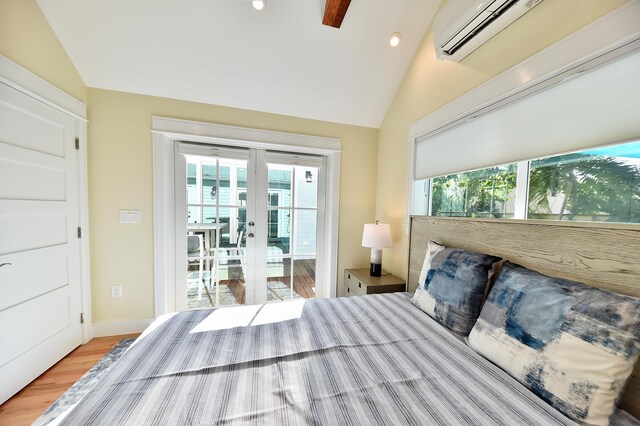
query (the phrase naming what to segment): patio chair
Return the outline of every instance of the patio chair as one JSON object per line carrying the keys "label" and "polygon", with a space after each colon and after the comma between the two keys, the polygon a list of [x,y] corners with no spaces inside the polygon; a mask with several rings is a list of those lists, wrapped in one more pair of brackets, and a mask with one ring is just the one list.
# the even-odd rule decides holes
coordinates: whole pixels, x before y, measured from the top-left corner
{"label": "patio chair", "polygon": [[[239,260],[243,276],[243,278],[246,274],[246,266],[244,261],[245,251],[244,247],[242,245],[242,240],[244,235],[244,231],[239,231],[237,235],[236,246],[220,248],[217,251],[219,270],[218,276],[222,279],[230,279],[229,268],[234,266],[234,264],[230,264],[230,261]],[[228,258],[233,257],[233,260]]]}
{"label": "patio chair", "polygon": [[[197,265],[198,269],[197,277],[198,289],[198,300],[201,300],[202,296],[202,290],[204,289],[211,304],[213,307],[213,302],[208,287],[205,282],[204,257],[205,250],[202,235],[196,234],[198,235],[187,235],[187,253],[188,265],[189,271],[192,266]],[[188,281],[193,281],[193,279],[188,279]],[[209,274],[209,280],[212,278]]]}

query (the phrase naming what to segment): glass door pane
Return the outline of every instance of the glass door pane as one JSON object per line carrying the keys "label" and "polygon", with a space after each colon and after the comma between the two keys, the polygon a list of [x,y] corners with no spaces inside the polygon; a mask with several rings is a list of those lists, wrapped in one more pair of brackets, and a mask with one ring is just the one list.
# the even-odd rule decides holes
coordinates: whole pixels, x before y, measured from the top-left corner
{"label": "glass door pane", "polygon": [[187,260],[187,309],[245,304],[246,299],[245,290],[246,259],[245,244],[246,240],[247,160],[203,157],[187,155]]}
{"label": "glass door pane", "polygon": [[267,225],[267,302],[277,302],[295,299],[315,297],[315,279],[317,244],[316,232],[317,228],[318,193],[318,169],[314,167],[298,166],[279,164],[268,164]]}
{"label": "glass door pane", "polygon": [[324,196],[319,198],[319,191],[324,194],[325,189],[322,158],[279,153],[274,155],[269,151],[255,149],[239,150],[221,147],[199,150],[191,146],[184,146],[178,169],[186,171],[186,195],[178,194],[181,206],[178,214],[185,222],[180,234],[186,237],[186,259],[177,257],[181,272],[186,268],[186,286],[179,276],[176,283],[181,309],[205,308],[314,298],[316,294],[316,278],[323,279],[323,271],[316,268],[323,263],[318,246],[323,246],[322,206]]}

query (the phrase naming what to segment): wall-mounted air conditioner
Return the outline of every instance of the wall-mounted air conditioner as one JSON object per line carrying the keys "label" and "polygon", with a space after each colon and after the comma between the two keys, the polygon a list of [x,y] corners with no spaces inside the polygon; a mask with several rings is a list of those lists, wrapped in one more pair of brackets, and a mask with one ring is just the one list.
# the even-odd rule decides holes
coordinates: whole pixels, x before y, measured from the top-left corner
{"label": "wall-mounted air conditioner", "polygon": [[475,50],[492,37],[537,5],[543,0],[450,0],[436,17],[434,21],[434,35],[437,59],[459,61]]}

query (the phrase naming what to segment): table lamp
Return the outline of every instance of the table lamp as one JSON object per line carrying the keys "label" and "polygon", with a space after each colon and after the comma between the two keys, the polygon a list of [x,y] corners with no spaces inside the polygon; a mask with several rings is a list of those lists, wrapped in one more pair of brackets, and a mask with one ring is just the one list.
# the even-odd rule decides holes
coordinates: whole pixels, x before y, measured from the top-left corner
{"label": "table lamp", "polygon": [[371,248],[371,252],[370,275],[376,277],[380,277],[382,269],[382,248],[392,247],[391,233],[389,224],[381,224],[377,220],[375,224],[365,224],[364,226],[362,242],[362,246],[365,247]]}

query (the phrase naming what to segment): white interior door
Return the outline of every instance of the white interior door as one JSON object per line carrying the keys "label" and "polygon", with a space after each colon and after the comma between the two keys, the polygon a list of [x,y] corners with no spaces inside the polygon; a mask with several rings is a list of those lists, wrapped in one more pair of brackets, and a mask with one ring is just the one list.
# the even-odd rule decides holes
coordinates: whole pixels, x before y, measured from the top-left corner
{"label": "white interior door", "polygon": [[78,177],[77,152],[75,148],[76,120],[69,116],[0,82],[0,266],[0,365],[0,404],[82,343],[81,313],[80,252],[77,232],[79,220]]}
{"label": "white interior door", "polygon": [[316,283],[321,283],[324,245],[324,212],[325,170],[323,157],[253,149],[179,143],[176,150],[176,310],[184,309],[266,303],[316,297]]}

